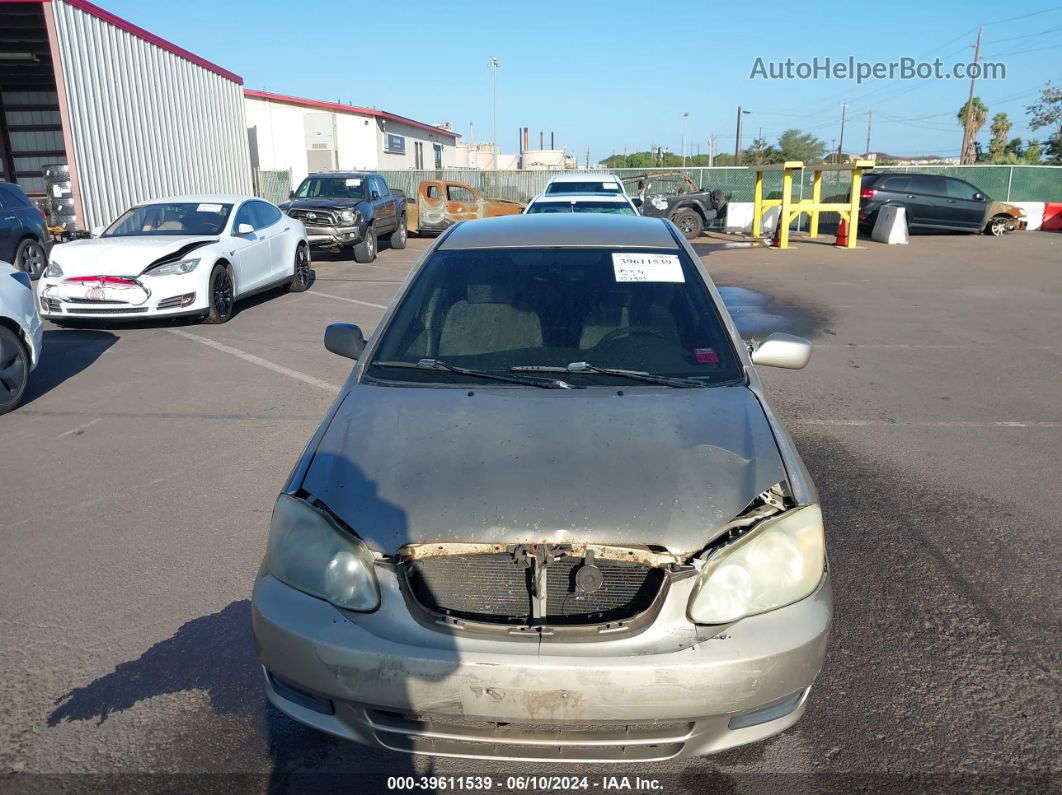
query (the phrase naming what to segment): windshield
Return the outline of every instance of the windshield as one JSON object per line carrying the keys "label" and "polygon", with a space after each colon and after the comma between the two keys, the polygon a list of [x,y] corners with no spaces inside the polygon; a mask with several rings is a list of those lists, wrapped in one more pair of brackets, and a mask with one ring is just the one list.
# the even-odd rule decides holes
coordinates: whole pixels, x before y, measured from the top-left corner
{"label": "windshield", "polygon": [[[435,368],[400,368],[393,363],[435,360],[458,367],[497,373],[511,373],[511,368],[533,366],[562,367],[582,361],[599,368],[623,369],[719,383],[740,378],[739,362],[715,304],[693,263],[682,250],[561,248],[545,249],[505,248],[437,251],[424,266],[400,302],[367,369],[367,376],[383,380],[468,384],[470,378]],[[562,379],[578,386],[630,384],[631,379],[576,369]]]}
{"label": "windshield", "polygon": [[550,183],[545,190],[545,194],[570,193],[609,193],[616,194],[624,192],[621,186],[617,181],[591,180],[593,181],[561,181]]}
{"label": "windshield", "polygon": [[295,198],[313,198],[317,197],[366,199],[364,178],[358,177],[326,176],[328,177],[307,177],[299,186],[295,193]]}
{"label": "windshield", "polygon": [[538,201],[531,204],[527,210],[527,214],[554,213],[604,213],[634,216],[638,214],[631,206],[624,202],[608,201],[595,201],[581,200],[579,201]]}
{"label": "windshield", "polygon": [[233,205],[218,203],[176,203],[152,204],[132,208],[117,219],[100,237],[109,237],[160,235],[217,235],[224,229]]}

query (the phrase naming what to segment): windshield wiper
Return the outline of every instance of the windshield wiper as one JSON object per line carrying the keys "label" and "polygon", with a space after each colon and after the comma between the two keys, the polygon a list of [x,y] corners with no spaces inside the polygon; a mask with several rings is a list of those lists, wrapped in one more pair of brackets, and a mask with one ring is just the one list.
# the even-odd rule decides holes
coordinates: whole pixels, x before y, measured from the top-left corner
{"label": "windshield wiper", "polygon": [[561,379],[545,378],[522,377],[459,367],[437,359],[425,358],[415,363],[396,361],[374,362],[369,367],[396,368],[394,369],[442,370],[461,375],[545,388],[572,389],[571,385]]}
{"label": "windshield wiper", "polygon": [[628,378],[632,380],[669,386],[679,388],[693,388],[706,387],[707,384],[692,379],[673,377],[641,371],[597,367],[586,362],[573,362],[564,367],[556,366],[518,366],[510,368],[511,372],[571,373],[582,373],[589,372],[604,375]]}

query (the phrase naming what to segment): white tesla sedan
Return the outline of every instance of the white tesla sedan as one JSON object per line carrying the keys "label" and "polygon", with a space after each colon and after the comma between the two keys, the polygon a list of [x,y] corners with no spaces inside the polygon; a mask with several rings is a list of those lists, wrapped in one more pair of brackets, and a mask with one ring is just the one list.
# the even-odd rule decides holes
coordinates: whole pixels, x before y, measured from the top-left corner
{"label": "white tesla sedan", "polygon": [[133,206],[96,238],[69,242],[54,247],[50,263],[38,287],[41,315],[55,321],[142,319],[148,317],[199,315],[208,323],[224,323],[231,317],[235,300],[283,284],[295,293],[307,289],[311,276],[309,250],[304,225],[262,199],[236,196],[193,196],[154,200]]}

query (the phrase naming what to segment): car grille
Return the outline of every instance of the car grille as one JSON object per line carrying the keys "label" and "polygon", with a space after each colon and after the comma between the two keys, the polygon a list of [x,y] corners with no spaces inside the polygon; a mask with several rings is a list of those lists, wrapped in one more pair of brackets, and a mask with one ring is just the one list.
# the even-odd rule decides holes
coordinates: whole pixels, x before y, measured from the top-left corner
{"label": "car grille", "polygon": [[429,557],[411,561],[404,565],[410,590],[417,602],[428,610],[460,619],[505,624],[561,625],[602,623],[630,618],[649,609],[666,579],[661,569],[626,561],[597,560],[593,563],[602,571],[602,585],[591,593],[581,593],[575,586],[575,574],[584,563],[583,558],[567,556],[558,558],[546,566],[546,595],[544,615],[533,616],[532,571],[517,564],[509,553]]}
{"label": "car grille", "polygon": [[81,314],[109,315],[147,313],[148,307],[112,308],[93,308],[80,306],[71,311]]}
{"label": "car grille", "polygon": [[115,300],[111,300],[80,298],[69,297],[65,299],[68,303],[98,305],[111,304],[120,305],[126,302]]}
{"label": "car grille", "polygon": [[371,709],[365,713],[378,741],[387,747],[403,752],[476,757],[501,757],[509,759],[561,759],[587,761],[627,761],[671,758],[680,752],[695,726],[693,722],[591,723],[571,722],[539,723],[512,723],[471,719],[460,716],[397,713]]}
{"label": "car grille", "polygon": [[60,302],[56,299],[44,296],[40,296],[41,307],[44,312],[57,313],[63,312]]}
{"label": "car grille", "polygon": [[[335,215],[331,212],[326,210],[316,210],[292,209],[288,211],[289,216],[298,219],[308,226],[334,226],[336,223]],[[314,218],[308,218],[309,214],[315,216]]]}

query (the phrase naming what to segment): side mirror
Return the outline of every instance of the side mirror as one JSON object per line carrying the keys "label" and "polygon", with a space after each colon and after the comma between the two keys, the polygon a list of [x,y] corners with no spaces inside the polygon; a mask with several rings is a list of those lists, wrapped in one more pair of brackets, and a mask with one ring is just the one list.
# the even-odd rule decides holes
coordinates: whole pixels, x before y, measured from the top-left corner
{"label": "side mirror", "polygon": [[100,225],[92,228],[91,233],[92,238],[99,238],[107,227]]}
{"label": "side mirror", "polygon": [[293,199],[295,198],[295,194],[294,190],[289,190],[288,195],[288,200]]}
{"label": "side mirror", "polygon": [[985,195],[979,192],[977,192],[973,195],[973,199],[977,201],[985,201],[986,198]]}
{"label": "side mirror", "polygon": [[362,331],[357,325],[346,323],[332,323],[327,326],[324,335],[324,345],[328,351],[353,360],[357,360],[365,348],[366,343]]}
{"label": "side mirror", "polygon": [[813,346],[811,342],[801,337],[779,332],[775,332],[767,336],[751,354],[752,364],[790,369],[802,369],[807,365],[811,357]]}
{"label": "side mirror", "polygon": [[253,234],[254,230],[252,224],[242,223],[237,225],[235,232],[235,235],[240,237],[247,236]]}
{"label": "side mirror", "polygon": [[372,190],[370,195],[372,200],[376,200],[380,198],[380,194],[377,190]]}
{"label": "side mirror", "polygon": [[630,197],[630,200],[635,207],[640,209],[643,204],[643,200],[641,196]]}

